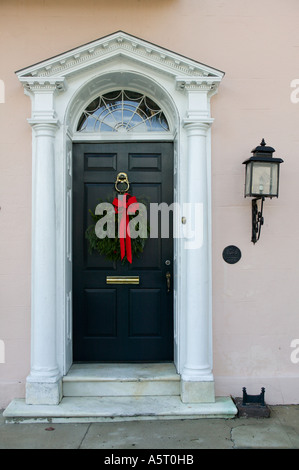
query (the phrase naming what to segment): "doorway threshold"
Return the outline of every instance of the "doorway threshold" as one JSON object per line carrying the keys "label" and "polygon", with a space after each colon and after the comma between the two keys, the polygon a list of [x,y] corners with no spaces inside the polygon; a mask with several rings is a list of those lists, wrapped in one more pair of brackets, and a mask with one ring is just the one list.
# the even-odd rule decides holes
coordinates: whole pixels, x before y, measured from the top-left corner
{"label": "doorway threshold", "polygon": [[69,372],[63,379],[63,396],[89,397],[118,396],[180,396],[180,376],[177,372],[173,363],[95,363],[81,364],[73,364]]}
{"label": "doorway threshold", "polygon": [[25,400],[19,399],[13,400],[3,413],[7,423],[79,423],[154,420],[217,418],[223,418],[227,419],[234,418],[237,413],[237,410],[231,398],[227,397],[218,397],[214,403],[191,404],[184,404],[178,396],[145,396],[141,397],[64,397],[59,405],[26,405]]}
{"label": "doorway threshold", "polygon": [[27,405],[24,399],[16,399],[12,401],[3,413],[7,423],[80,423],[124,421],[185,419],[216,418],[234,418],[237,413],[237,408],[230,397],[217,397],[213,403],[182,403],[180,395],[180,376],[177,372],[173,363],[137,364],[97,364],[73,364],[69,372],[63,379],[63,397],[59,405]]}

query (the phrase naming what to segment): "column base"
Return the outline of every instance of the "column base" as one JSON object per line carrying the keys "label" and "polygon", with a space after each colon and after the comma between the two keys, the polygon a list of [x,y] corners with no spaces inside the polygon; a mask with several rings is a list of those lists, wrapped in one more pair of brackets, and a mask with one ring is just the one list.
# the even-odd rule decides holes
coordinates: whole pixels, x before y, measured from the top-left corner
{"label": "column base", "polygon": [[215,403],[215,398],[214,381],[189,381],[181,380],[181,401],[184,403]]}
{"label": "column base", "polygon": [[62,398],[62,381],[61,376],[54,381],[46,382],[40,382],[34,381],[27,377],[26,390],[26,404],[31,405],[58,405]]}

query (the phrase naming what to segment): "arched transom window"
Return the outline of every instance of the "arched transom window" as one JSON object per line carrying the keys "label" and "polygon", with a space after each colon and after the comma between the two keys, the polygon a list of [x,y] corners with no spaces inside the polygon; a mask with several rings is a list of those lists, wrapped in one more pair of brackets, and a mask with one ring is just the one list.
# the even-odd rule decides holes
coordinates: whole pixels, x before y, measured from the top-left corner
{"label": "arched transom window", "polygon": [[109,132],[127,133],[138,132],[162,132],[169,131],[169,126],[166,117],[158,104],[144,94],[139,93],[127,90],[118,90],[101,95],[93,100],[86,108],[80,117],[77,128],[77,132],[86,132],[90,133]]}

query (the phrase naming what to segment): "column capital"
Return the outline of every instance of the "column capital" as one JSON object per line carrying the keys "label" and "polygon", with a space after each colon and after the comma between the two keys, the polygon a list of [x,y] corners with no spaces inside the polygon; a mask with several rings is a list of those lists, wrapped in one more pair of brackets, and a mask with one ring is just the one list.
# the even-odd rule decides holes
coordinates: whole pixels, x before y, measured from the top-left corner
{"label": "column capital", "polygon": [[212,124],[214,120],[213,118],[195,119],[189,118],[187,118],[183,120],[183,127],[186,128],[188,135],[194,134],[198,134],[198,132],[201,136],[204,132],[205,135],[206,133]]}
{"label": "column capital", "polygon": [[31,118],[27,120],[28,122],[34,130],[38,132],[45,131],[50,132],[48,133],[53,133],[53,137],[55,134],[56,130],[60,127],[60,123],[59,120],[54,117],[49,117],[47,120],[44,115],[43,118],[39,119],[40,118]]}

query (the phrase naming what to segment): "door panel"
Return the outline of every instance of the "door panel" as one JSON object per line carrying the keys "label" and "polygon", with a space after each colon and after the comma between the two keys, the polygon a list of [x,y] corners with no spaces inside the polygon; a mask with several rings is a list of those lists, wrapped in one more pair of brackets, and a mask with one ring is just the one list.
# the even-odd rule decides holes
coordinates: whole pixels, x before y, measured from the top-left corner
{"label": "door panel", "polygon": [[[159,337],[161,334],[161,317],[160,313],[161,295],[161,289],[130,289],[129,320],[129,334],[131,337],[136,336],[152,336]],[[143,314],[145,304],[148,305],[147,314]]]}
{"label": "door panel", "polygon": [[[121,171],[128,173],[130,184],[129,193],[140,201],[151,203],[165,202],[170,205],[173,201],[173,143],[133,143],[74,144],[73,159],[73,303],[74,361],[116,361],[120,362],[141,361],[169,361],[173,359],[173,299],[172,292],[167,293],[166,272],[170,272],[172,277],[173,249],[172,227],[169,238],[148,238],[143,252],[139,258],[133,258],[132,265],[109,261],[97,253],[90,254],[84,234],[86,229],[92,222],[88,209],[94,210],[99,202],[111,202],[117,194],[114,187],[117,173]],[[139,275],[140,285],[106,285],[106,276]],[[170,260],[171,264],[165,265],[165,260]]]}
{"label": "door panel", "polygon": [[[92,337],[116,337],[117,333],[117,294],[116,289],[85,289],[84,294],[85,318],[86,322],[84,330],[85,330],[87,336]],[[98,315],[100,311],[102,315]]]}

